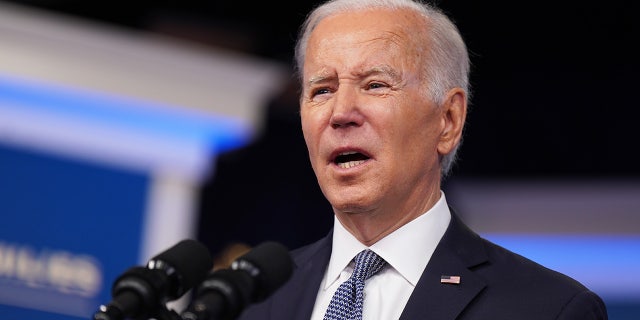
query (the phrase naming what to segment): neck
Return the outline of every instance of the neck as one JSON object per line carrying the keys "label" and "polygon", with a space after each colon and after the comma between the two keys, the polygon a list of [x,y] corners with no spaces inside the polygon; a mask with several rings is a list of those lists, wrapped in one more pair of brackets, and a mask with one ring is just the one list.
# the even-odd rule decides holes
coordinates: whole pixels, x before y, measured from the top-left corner
{"label": "neck", "polygon": [[435,205],[440,198],[440,191],[439,187],[424,195],[421,201],[414,205],[396,206],[392,208],[378,209],[356,212],[341,212],[334,209],[335,215],[343,226],[364,245],[371,246],[388,235],[425,213]]}

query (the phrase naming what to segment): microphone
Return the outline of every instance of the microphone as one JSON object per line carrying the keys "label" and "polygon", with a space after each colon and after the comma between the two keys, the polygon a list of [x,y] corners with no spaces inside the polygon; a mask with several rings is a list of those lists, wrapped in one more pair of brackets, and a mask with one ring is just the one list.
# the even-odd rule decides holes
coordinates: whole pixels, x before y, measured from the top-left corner
{"label": "microphone", "polygon": [[206,278],[213,265],[213,260],[206,246],[194,240],[187,239],[179,242],[170,248],[149,260],[146,267],[139,266],[130,268],[117,278],[112,287],[112,300],[109,304],[100,306],[98,311],[94,315],[93,320],[122,320],[126,318],[141,319],[146,319],[152,316],[159,316],[166,310],[164,305],[169,301],[177,299]]}
{"label": "microphone", "polygon": [[261,302],[271,295],[289,279],[293,271],[293,261],[287,248],[276,242],[266,242],[259,245],[244,255],[232,262],[230,269],[223,269],[212,272],[199,286],[196,291],[196,297],[190,305],[181,315],[183,320],[229,320],[236,319],[244,309],[251,303]]}

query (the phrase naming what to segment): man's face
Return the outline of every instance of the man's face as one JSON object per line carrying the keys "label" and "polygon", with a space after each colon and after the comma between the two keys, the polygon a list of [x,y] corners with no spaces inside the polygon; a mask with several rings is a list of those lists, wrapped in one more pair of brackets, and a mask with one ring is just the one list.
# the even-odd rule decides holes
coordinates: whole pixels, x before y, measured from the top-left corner
{"label": "man's face", "polygon": [[418,18],[409,13],[375,10],[364,13],[335,15],[322,21],[313,32],[308,44],[303,72],[303,90],[301,98],[301,118],[303,134],[308,148],[311,163],[323,192],[337,213],[386,212],[390,210],[400,212],[420,210],[425,195],[439,189],[440,170],[439,163],[440,152],[446,151],[440,138],[447,125],[446,116],[441,109],[427,99],[422,71],[427,52],[414,40],[415,24],[409,27],[408,22]]}

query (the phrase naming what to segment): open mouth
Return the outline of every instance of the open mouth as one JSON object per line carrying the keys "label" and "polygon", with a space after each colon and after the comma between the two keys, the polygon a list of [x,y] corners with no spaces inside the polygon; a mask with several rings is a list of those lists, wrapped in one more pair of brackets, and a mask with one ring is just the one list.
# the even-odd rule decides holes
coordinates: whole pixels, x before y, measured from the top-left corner
{"label": "open mouth", "polygon": [[370,158],[362,153],[351,151],[353,152],[347,152],[341,153],[334,158],[334,163],[341,168],[345,168],[345,169],[354,167],[360,165]]}

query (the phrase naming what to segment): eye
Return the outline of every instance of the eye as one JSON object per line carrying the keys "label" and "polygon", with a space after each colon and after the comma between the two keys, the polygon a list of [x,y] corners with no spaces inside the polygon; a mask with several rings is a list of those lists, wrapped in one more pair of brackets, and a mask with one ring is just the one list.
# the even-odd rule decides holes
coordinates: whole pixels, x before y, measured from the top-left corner
{"label": "eye", "polygon": [[388,87],[385,83],[377,82],[372,82],[367,85],[367,89],[370,90],[375,89],[384,88]]}
{"label": "eye", "polygon": [[315,97],[316,96],[325,94],[330,93],[330,89],[325,87],[321,88],[313,89],[311,92],[311,97]]}

